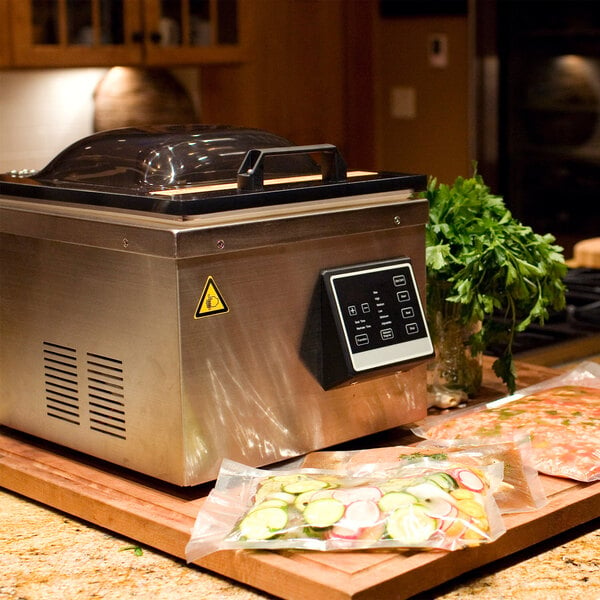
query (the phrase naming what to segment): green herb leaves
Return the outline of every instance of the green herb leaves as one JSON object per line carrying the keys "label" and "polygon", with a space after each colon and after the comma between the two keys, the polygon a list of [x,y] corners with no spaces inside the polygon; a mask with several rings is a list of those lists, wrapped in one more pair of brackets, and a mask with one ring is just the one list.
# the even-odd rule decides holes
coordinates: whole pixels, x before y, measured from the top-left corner
{"label": "green herb leaves", "polygon": [[436,179],[430,179],[426,195],[430,208],[429,222],[426,231],[426,252],[428,313],[433,314],[441,309],[441,303],[448,302],[458,305],[457,320],[465,326],[482,321],[482,327],[471,339],[473,350],[483,350],[491,344],[502,344],[504,350],[494,364],[494,371],[506,384],[511,393],[515,390],[516,378],[512,349],[515,332],[525,329],[533,321],[542,323],[549,317],[549,310],[559,310],[565,306],[565,288],[563,280],[566,270],[561,247],[554,244],[555,239],[551,234],[540,235],[514,218],[501,197],[492,195],[479,174],[469,178],[458,177],[453,185],[438,184]]}
{"label": "green herb leaves", "polygon": [[143,551],[141,547],[140,546],[132,545],[133,546],[128,546],[120,548],[119,551],[133,551],[133,553],[137,556],[141,556],[143,555]]}

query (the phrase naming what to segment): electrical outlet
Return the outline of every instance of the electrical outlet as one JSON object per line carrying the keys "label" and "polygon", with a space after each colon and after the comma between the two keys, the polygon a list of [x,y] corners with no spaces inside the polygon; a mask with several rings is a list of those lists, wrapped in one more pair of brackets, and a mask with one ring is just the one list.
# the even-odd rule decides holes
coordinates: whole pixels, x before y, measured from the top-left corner
{"label": "electrical outlet", "polygon": [[437,68],[446,68],[448,64],[448,43],[447,34],[437,33],[428,35],[428,58],[430,66]]}
{"label": "electrical outlet", "polygon": [[391,88],[390,101],[390,113],[392,118],[399,119],[414,119],[416,116],[416,91],[414,87],[400,86],[395,86]]}

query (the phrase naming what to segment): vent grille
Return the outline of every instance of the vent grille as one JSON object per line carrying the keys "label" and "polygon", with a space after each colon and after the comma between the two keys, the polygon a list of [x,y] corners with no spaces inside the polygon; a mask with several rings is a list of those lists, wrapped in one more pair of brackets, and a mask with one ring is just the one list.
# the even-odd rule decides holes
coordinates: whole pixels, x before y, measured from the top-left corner
{"label": "vent grille", "polygon": [[80,380],[78,373],[78,354],[76,349],[67,346],[45,341],[43,345],[44,388],[47,416],[78,426],[85,422],[86,407],[90,430],[116,438],[126,440],[126,423],[123,364],[121,360],[93,353],[86,353],[86,372],[87,398],[82,399]]}
{"label": "vent grille", "polygon": [[79,426],[81,421],[77,367],[77,354],[75,349],[50,343],[44,341],[43,346],[44,378],[44,383],[46,406],[46,414],[50,417],[62,420]]}
{"label": "vent grille", "polygon": [[88,399],[89,403],[90,429],[122,439],[126,439],[123,367],[122,361],[116,359],[95,354],[87,353],[87,360]]}

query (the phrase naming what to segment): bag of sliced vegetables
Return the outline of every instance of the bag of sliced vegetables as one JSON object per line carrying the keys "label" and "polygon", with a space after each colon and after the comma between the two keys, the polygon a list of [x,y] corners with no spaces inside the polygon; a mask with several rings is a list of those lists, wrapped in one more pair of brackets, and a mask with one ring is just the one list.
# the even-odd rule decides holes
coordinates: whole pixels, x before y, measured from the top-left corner
{"label": "bag of sliced vegetables", "polygon": [[406,446],[392,446],[355,450],[320,451],[308,454],[303,460],[300,466],[306,468],[332,469],[352,473],[360,473],[359,469],[365,465],[369,466],[382,463],[397,464],[417,461],[426,456],[431,460],[444,461],[450,460],[454,463],[476,468],[496,462],[502,462],[504,466],[503,480],[493,493],[501,514],[537,510],[548,502],[536,470],[531,463],[531,443],[528,437],[517,440],[502,440],[486,444],[479,440],[472,443],[461,440],[425,440],[416,445]]}
{"label": "bag of sliced vegetables", "polygon": [[223,462],[216,484],[199,512],[186,549],[186,558],[190,562],[215,551],[226,549],[255,549],[344,550],[380,548],[453,550],[493,541],[505,532],[505,527],[492,493],[502,479],[503,465],[498,463],[477,468],[425,459],[407,464],[377,464],[369,471],[362,468],[360,476],[320,469],[267,470],[251,468],[229,460]]}

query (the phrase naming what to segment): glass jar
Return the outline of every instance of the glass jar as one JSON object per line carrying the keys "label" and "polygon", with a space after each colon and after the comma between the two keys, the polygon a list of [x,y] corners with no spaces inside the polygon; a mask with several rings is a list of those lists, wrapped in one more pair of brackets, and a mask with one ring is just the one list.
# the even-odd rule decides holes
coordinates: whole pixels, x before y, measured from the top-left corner
{"label": "glass jar", "polygon": [[429,326],[436,353],[435,358],[430,362],[428,370],[428,384],[429,404],[443,408],[455,406],[473,396],[479,391],[482,381],[482,352],[474,351],[470,343],[472,335],[482,327],[480,322],[472,323],[465,325],[459,320],[460,304],[443,301],[439,303],[439,308],[430,315]]}

